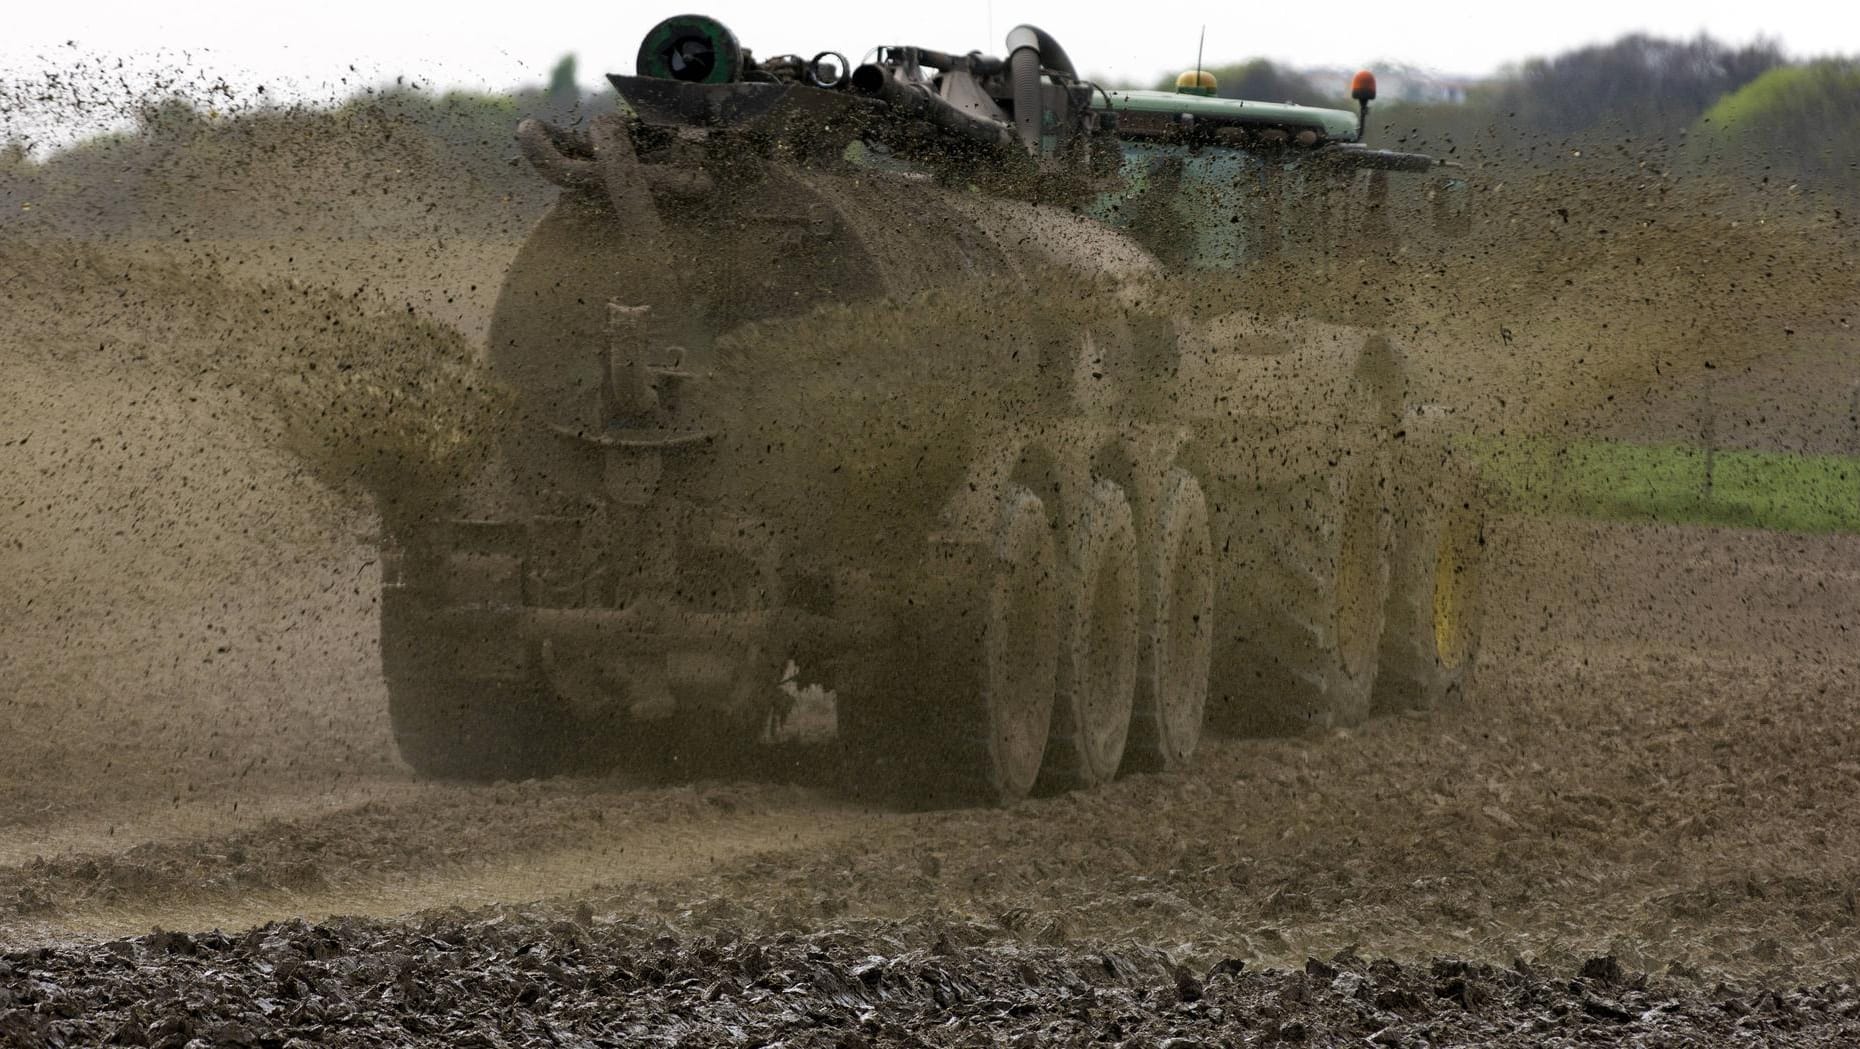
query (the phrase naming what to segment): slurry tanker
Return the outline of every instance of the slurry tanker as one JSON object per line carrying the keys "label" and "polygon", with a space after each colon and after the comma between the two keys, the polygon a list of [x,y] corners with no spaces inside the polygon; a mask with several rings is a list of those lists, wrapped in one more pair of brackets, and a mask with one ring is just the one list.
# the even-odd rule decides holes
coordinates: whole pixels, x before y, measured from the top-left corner
{"label": "slurry tanker", "polygon": [[1350,725],[1382,706],[1434,705],[1464,689],[1477,644],[1481,512],[1434,409],[1414,402],[1404,343],[1368,310],[1276,310],[1255,274],[1275,260],[1312,259],[1302,273],[1385,248],[1405,224],[1449,236],[1459,205],[1451,171],[1430,157],[1363,144],[1374,77],[1354,80],[1355,111],[1220,98],[1208,73],[1185,72],[1174,91],[1110,90],[1085,79],[1052,35],[1027,25],[1009,33],[1002,57],[885,45],[856,63],[832,52],[757,58],[716,20],[680,15],[648,32],[633,76],[610,76],[618,106],[573,128],[526,119],[516,137],[537,173],[562,188],[505,277],[487,342],[489,371],[514,394],[491,467],[426,512],[394,519],[383,564],[382,651],[394,732],[404,758],[424,775],[483,779],[531,776],[649,756],[703,765],[779,737],[795,700],[784,671],[831,690],[839,740],[866,773],[988,803],[1098,784],[1124,773],[1190,762],[1205,727],[1280,732]]}

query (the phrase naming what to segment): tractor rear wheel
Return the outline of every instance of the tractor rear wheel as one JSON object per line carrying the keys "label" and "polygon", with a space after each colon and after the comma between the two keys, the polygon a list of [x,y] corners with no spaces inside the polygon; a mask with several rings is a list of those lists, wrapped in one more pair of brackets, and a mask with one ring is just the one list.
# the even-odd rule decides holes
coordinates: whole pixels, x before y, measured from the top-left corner
{"label": "tractor rear wheel", "polygon": [[1353,725],[1369,716],[1389,577],[1389,521],[1383,505],[1387,474],[1380,451],[1350,453],[1311,482],[1261,494],[1253,512],[1240,515],[1229,543],[1245,557],[1244,585],[1225,602],[1220,717],[1223,727],[1244,732],[1291,733]]}
{"label": "tractor rear wheel", "polygon": [[1395,524],[1395,555],[1387,619],[1381,646],[1382,667],[1377,684],[1377,706],[1391,710],[1424,710],[1464,699],[1480,645],[1483,622],[1480,593],[1485,551],[1486,513],[1475,473],[1446,458],[1404,472],[1404,489]]}

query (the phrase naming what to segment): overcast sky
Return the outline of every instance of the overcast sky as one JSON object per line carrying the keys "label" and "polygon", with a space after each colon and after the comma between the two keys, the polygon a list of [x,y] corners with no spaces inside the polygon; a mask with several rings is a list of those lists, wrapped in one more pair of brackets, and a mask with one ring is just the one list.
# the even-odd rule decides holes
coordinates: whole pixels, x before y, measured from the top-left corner
{"label": "overcast sky", "polygon": [[0,61],[15,82],[82,59],[132,59],[129,70],[186,69],[226,78],[242,91],[264,82],[276,94],[322,97],[403,74],[437,86],[498,87],[539,80],[560,54],[578,52],[584,84],[596,86],[600,72],[630,72],[639,37],[661,16],[693,9],[720,17],[758,54],[838,50],[855,59],[878,43],[914,43],[955,51],[998,51],[1005,31],[1022,20],[1043,26],[1063,43],[1082,72],[1108,78],[1146,80],[1193,64],[1197,34],[1206,23],[1209,62],[1263,55],[1305,66],[1358,66],[1401,60],[1453,73],[1480,74],[1521,59],[1611,39],[1631,30],[1686,37],[1704,31],[1738,44],[1767,34],[1796,56],[1860,52],[1860,3],[1853,0],[1565,0],[1559,3],[1439,2],[1217,3],[1153,0],[1113,4],[1028,0],[938,0],[917,4],[848,0],[784,3],[763,0],[645,3],[635,0],[419,4],[377,0],[320,0],[273,4],[220,0],[55,3],[27,0],[8,13],[0,33]]}

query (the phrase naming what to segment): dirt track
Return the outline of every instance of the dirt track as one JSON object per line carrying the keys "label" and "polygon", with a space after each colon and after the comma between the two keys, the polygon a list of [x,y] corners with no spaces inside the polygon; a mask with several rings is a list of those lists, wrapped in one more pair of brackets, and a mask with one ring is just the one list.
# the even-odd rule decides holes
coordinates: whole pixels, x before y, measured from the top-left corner
{"label": "dirt track", "polygon": [[[1860,978],[1860,832],[1845,817],[1860,783],[1852,708],[1860,697],[1860,543],[1847,539],[1508,521],[1493,535],[1492,618],[1477,702],[1470,709],[1391,719],[1316,740],[1217,740],[1190,773],[1133,778],[1091,795],[1038,799],[1007,811],[899,812],[840,780],[819,752],[783,751],[750,783],[663,784],[617,777],[471,788],[415,783],[391,754],[378,678],[370,523],[257,437],[255,407],[186,349],[199,332],[138,339],[140,320],[14,307],[0,372],[11,406],[0,426],[0,732],[10,743],[0,789],[0,971],[7,1036],[25,1038],[58,997],[80,1012],[138,985],[198,998],[200,982],[277,963],[265,937],[349,958],[295,992],[327,1012],[413,953],[464,971],[522,965],[515,940],[537,938],[555,959],[586,950],[536,986],[571,1009],[583,964],[641,972],[640,958],[665,954],[655,986],[676,987],[690,961],[746,935],[774,944],[769,971],[843,975],[865,956],[931,951],[961,989],[979,1031],[984,1016],[1039,1016],[1104,945],[1134,961],[1105,969],[1100,997],[1146,1039],[1169,1036],[1175,965],[1209,980],[1208,1005],[1248,1016],[1240,1034],[1367,1036],[1404,1022],[1401,1037],[1525,1037],[1530,1030],[1574,1036],[1672,1002],[1666,1033],[1716,1039],[1764,1008],[1829,1037],[1854,1002],[1845,989],[1786,1000],[1711,990],[1720,976],[1754,988]],[[1549,976],[1341,964],[1380,990],[1332,975],[1214,977],[1223,960],[1294,968],[1347,949],[1416,964],[1444,955],[1504,966],[1521,957]],[[450,904],[498,909],[401,923],[287,927],[224,947],[209,939],[72,947],[153,927],[239,931],[267,921],[357,913],[383,919]],[[945,998],[923,976],[849,991],[835,1014],[905,1017]],[[1660,976],[1651,992],[1606,972],[1577,990],[1562,983],[1599,955]],[[770,1003],[702,1021],[783,1030]],[[388,1008],[323,1028],[360,1037],[402,1014]],[[501,932],[485,925],[522,901],[543,901]],[[179,1009],[142,1013],[142,1033]],[[127,986],[109,967],[145,966]],[[542,1037],[513,1020],[512,1040]]]}

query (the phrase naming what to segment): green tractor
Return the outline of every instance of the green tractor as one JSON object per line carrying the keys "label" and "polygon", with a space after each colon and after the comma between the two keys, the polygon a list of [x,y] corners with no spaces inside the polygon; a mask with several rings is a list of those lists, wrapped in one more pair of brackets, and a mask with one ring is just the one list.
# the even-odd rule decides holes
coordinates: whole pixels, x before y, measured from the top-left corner
{"label": "green tractor", "polygon": [[1185,74],[1181,91],[1107,91],[1081,78],[1052,36],[1025,25],[1008,34],[1005,58],[883,46],[858,66],[833,53],[757,59],[713,19],[681,15],[647,34],[634,76],[611,76],[621,106],[573,130],[526,119],[516,133],[529,162],[563,190],[507,274],[489,335],[488,366],[518,397],[490,477],[461,487],[444,511],[396,524],[384,565],[381,651],[401,754],[422,774],[472,779],[541,776],[649,751],[695,762],[778,738],[793,702],[784,667],[832,690],[841,742],[872,773],[987,802],[1099,784],[1125,771],[1179,767],[1192,759],[1206,723],[1243,731],[1298,731],[1354,724],[1379,706],[1433,705],[1463,689],[1477,649],[1482,514],[1434,411],[1412,404],[1400,341],[1371,327],[1276,314],[1246,300],[1248,267],[1285,254],[1347,255],[1391,237],[1390,176],[1430,179],[1427,201],[1453,197],[1433,159],[1360,144],[1373,79],[1358,77],[1359,113],[1216,98],[1206,74]]}

